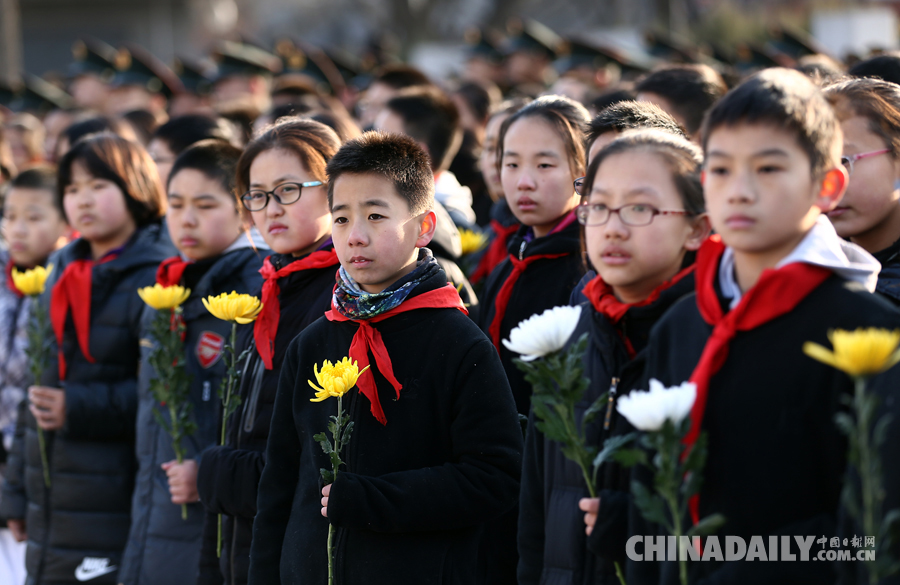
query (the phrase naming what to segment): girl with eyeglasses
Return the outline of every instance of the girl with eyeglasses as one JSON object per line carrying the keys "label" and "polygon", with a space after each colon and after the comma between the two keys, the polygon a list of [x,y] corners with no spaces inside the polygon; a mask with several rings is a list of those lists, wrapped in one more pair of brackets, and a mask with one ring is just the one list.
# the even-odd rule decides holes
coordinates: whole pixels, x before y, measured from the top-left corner
{"label": "girl with eyeglasses", "polygon": [[[683,138],[662,130],[640,130],[620,136],[596,154],[585,176],[583,201],[576,209],[589,262],[598,275],[583,289],[588,302],[582,305],[582,316],[570,344],[587,332],[590,341],[584,359],[585,374],[592,383],[576,412],[577,419],[604,391],[611,394],[603,413],[587,427],[588,442],[601,446],[607,437],[630,432],[627,421],[618,417],[614,401],[622,392],[635,387],[642,375],[644,352],[651,328],[674,303],[693,291],[693,254],[711,232],[704,210],[700,174],[702,155],[699,148]],[[526,443],[521,489],[519,528],[519,584],[542,583],[550,576],[568,575],[564,581],[579,584],[616,582],[614,562],[625,558],[625,542],[630,474],[615,464],[602,466],[597,477],[600,498],[590,499],[579,467],[563,455],[559,444],[546,440],[530,419]],[[592,519],[586,532],[585,513]]]}
{"label": "girl with eyeglasses", "polygon": [[849,176],[848,188],[838,206],[827,214],[839,236],[859,245],[874,256],[882,265],[876,291],[888,297],[894,303],[900,306],[900,86],[876,79],[863,78],[843,81],[825,89],[826,97],[835,109],[843,134],[843,154],[841,160]]}
{"label": "girl with eyeglasses", "polygon": [[[248,144],[237,165],[236,180],[240,200],[273,253],[263,262],[262,310],[254,325],[238,337],[238,354],[250,348],[250,355],[241,365],[240,405],[227,422],[225,446],[208,448],[199,459],[198,492],[207,512],[199,583],[247,583],[253,519],[256,513],[257,488],[263,467],[271,415],[284,354],[291,340],[330,308],[332,292],[339,263],[331,239],[331,215],[327,200],[325,166],[340,146],[340,140],[331,128],[311,120],[294,119],[273,125]],[[221,557],[217,558],[217,514],[224,514]]]}

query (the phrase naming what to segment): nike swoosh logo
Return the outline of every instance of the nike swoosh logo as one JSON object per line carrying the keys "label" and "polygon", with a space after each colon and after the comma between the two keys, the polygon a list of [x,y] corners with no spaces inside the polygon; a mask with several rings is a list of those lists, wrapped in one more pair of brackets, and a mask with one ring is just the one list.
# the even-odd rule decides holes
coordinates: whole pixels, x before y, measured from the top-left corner
{"label": "nike swoosh logo", "polygon": [[75,578],[81,582],[88,581],[113,572],[117,570],[117,566],[101,568],[99,570],[89,569],[85,569],[80,565],[75,572]]}

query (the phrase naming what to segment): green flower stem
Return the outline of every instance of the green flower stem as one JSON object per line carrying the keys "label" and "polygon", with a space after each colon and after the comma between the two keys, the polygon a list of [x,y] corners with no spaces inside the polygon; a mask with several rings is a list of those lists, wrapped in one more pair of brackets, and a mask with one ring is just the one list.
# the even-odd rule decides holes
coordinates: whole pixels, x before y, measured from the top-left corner
{"label": "green flower stem", "polygon": [[[45,365],[49,359],[49,348],[45,342],[52,334],[49,325],[47,313],[39,302],[37,295],[30,297],[31,301],[32,317],[28,324],[28,333],[29,341],[26,353],[29,359],[33,382],[39,386]],[[46,439],[43,429],[38,425],[37,430],[45,487],[51,488],[49,464],[46,443]]]}
{"label": "green flower stem", "polygon": [[[333,573],[334,564],[333,553],[333,542],[334,528],[329,519],[329,527],[327,543],[328,571],[328,585],[333,585],[334,580]],[[337,396],[338,408],[337,417],[335,420],[335,431],[333,434],[333,439],[334,443],[333,448],[335,452],[339,454],[340,446],[338,442],[338,437],[342,437],[343,429],[340,423],[343,416],[342,403],[342,396]],[[339,466],[333,464],[333,468],[334,480],[336,480]]]}
{"label": "green flower stem", "polygon": [[626,581],[620,564],[618,561],[615,561],[614,564],[616,574],[621,585],[626,585]]}
{"label": "green flower stem", "polygon": [[45,438],[43,430],[39,425],[37,431],[42,464],[45,487],[50,488],[51,482],[49,472],[49,464],[47,454]]}
{"label": "green flower stem", "polygon": [[[232,321],[232,327],[230,341],[231,364],[229,369],[229,373],[227,377],[225,394],[223,402],[223,417],[220,440],[220,446],[225,446],[225,439],[227,422],[230,414],[229,408],[234,383],[234,379],[231,373],[237,368],[236,335],[237,323]],[[217,519],[217,557],[221,559],[222,543],[222,515],[220,512]]]}
{"label": "green flower stem", "polygon": [[[575,445],[581,444],[581,439],[575,426],[574,404],[561,404],[554,405],[564,426],[567,437],[569,443]],[[583,459],[579,458],[576,462],[579,466],[581,470],[591,498],[596,498],[597,496],[591,470]],[[557,368],[549,368],[551,378],[561,387],[565,382],[556,376]]]}
{"label": "green flower stem", "polygon": [[[220,445],[225,446],[226,423],[230,413],[228,409],[230,402],[235,380],[233,376],[229,373],[226,383],[226,388],[223,408],[224,416],[221,430]],[[232,326],[230,344],[231,361],[230,372],[235,370],[237,366],[236,337],[237,323],[232,321]]]}
{"label": "green flower stem", "polygon": [[[177,420],[178,420],[177,416],[176,407],[170,400],[167,404],[173,427],[173,434],[181,432],[176,430]],[[173,449],[175,453],[178,464],[182,464],[184,460],[184,450],[178,440],[174,440],[173,443]],[[186,504],[181,504],[182,514],[182,519],[187,520],[187,508]]]}

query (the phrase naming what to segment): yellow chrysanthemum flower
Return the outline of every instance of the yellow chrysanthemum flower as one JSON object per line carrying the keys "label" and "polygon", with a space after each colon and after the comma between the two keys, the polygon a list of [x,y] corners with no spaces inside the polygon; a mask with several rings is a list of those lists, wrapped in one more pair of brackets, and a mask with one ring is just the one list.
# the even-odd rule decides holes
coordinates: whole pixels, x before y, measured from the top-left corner
{"label": "yellow chrysanthemum flower", "polygon": [[464,229],[459,229],[462,247],[462,254],[465,255],[480,251],[487,243],[488,239],[487,235],[481,232],[476,232],[472,230]]}
{"label": "yellow chrysanthemum flower", "polygon": [[855,331],[838,330],[830,331],[828,335],[834,349],[831,351],[820,345],[810,342],[804,344],[803,351],[812,358],[836,368],[855,378],[871,376],[889,369],[900,361],[900,352],[897,348],[900,343],[900,330],[889,331],[885,329],[873,328],[864,329],[860,328]]}
{"label": "yellow chrysanthemum flower", "polygon": [[362,371],[358,371],[358,365],[356,361],[351,361],[349,357],[345,357],[333,365],[329,360],[325,360],[320,370],[314,365],[314,373],[319,386],[315,385],[311,380],[307,381],[316,392],[316,397],[310,400],[314,402],[320,402],[330,397],[340,397],[355,386],[359,377],[369,366],[365,367]]}
{"label": "yellow chrysanthemum flower", "polygon": [[223,293],[217,296],[210,296],[201,300],[208,311],[220,320],[245,324],[254,322],[262,308],[262,304],[258,298],[247,294],[238,294],[234,290],[230,293]]}
{"label": "yellow chrysanthemum flower", "polygon": [[52,264],[46,267],[40,266],[21,272],[14,268],[11,273],[14,285],[23,294],[29,296],[36,296],[44,293],[46,281],[53,268]]}
{"label": "yellow chrysanthemum flower", "polygon": [[156,310],[164,310],[176,308],[186,301],[190,297],[191,290],[177,285],[165,287],[157,283],[152,286],[144,287],[137,290],[138,294],[145,303]]}

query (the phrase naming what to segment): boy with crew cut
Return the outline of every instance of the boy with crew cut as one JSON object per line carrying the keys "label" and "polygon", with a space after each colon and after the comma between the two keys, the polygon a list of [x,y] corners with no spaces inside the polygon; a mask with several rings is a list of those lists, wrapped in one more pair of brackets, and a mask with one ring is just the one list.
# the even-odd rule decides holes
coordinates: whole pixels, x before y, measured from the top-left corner
{"label": "boy with crew cut", "polygon": [[[269,435],[266,466],[261,477],[250,564],[250,584],[325,583],[328,570],[326,547],[329,523],[334,526],[335,584],[476,583],[476,554],[483,523],[511,509],[517,501],[522,443],[514,401],[500,361],[491,343],[467,317],[458,295],[426,247],[434,231],[433,178],[426,153],[411,139],[399,135],[370,132],[344,145],[328,164],[328,195],[333,217],[333,238],[340,265],[331,310],[294,340],[286,353]],[[315,404],[307,380],[314,379],[314,366],[348,357],[370,367],[343,401],[354,427],[350,441],[341,454],[345,463],[333,484],[321,486],[319,468],[330,468],[330,461],[312,435],[324,431],[335,408],[333,400]]]}
{"label": "boy with crew cut", "polygon": [[[834,582],[832,563],[811,561],[820,549],[815,540],[836,535],[836,519],[846,464],[847,441],[833,420],[854,387],[849,376],[804,354],[803,345],[810,341],[830,348],[829,330],[873,327],[900,328],[900,315],[885,301],[872,293],[880,266],[866,251],[839,238],[824,213],[838,205],[848,178],[840,163],[842,132],[823,94],[801,73],[784,69],[769,69],[754,76],[726,95],[709,113],[702,128],[705,163],[704,189],[708,214],[717,235],[698,250],[695,295],[681,300],[657,325],[650,339],[645,381],[654,378],[671,387],[690,379],[698,387],[685,446],[694,446],[701,430],[707,434],[708,454],[700,496],[690,502],[688,525],[715,512],[724,515],[727,523],[718,531],[719,554],[705,541],[706,562],[689,562],[690,582],[791,584]],[[724,561],[725,536],[763,539],[766,555],[772,554],[768,536],[790,535],[791,550],[798,561],[785,562],[779,538],[776,556],[764,562]],[[678,563],[628,562],[628,583],[678,583]],[[632,510],[631,534],[647,535],[655,532]],[[806,540],[810,562],[803,562],[795,536]],[[604,527],[602,500],[595,528]],[[592,510],[585,519],[592,525]]]}

